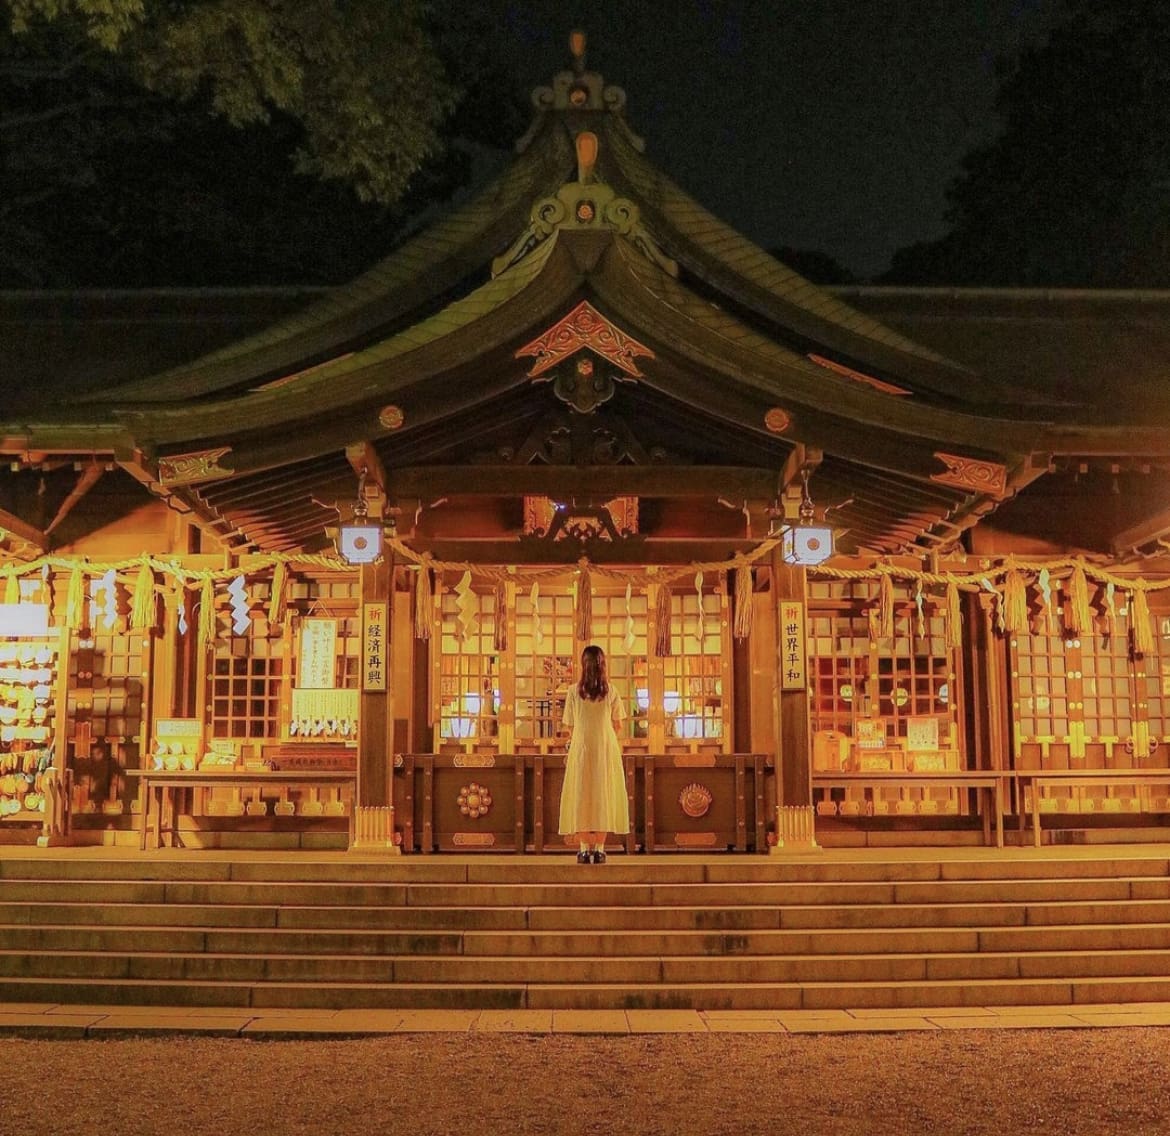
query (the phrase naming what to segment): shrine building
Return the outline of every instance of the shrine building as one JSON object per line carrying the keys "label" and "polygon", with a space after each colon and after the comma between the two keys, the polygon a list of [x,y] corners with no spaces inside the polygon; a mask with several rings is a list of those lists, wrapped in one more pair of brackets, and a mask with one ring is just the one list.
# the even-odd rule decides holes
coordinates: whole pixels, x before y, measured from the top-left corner
{"label": "shrine building", "polygon": [[658,170],[626,117],[624,93],[587,68],[579,38],[572,66],[534,94],[534,120],[499,177],[344,288],[0,298],[0,351],[0,842],[383,850],[389,853],[565,851],[556,820],[567,745],[561,714],[585,644],[600,644],[625,711],[623,750],[633,829],[614,850],[774,853],[825,847],[1166,839],[1170,802],[1170,408],[1161,368],[1170,329],[1168,294],[816,287],[737,234]]}

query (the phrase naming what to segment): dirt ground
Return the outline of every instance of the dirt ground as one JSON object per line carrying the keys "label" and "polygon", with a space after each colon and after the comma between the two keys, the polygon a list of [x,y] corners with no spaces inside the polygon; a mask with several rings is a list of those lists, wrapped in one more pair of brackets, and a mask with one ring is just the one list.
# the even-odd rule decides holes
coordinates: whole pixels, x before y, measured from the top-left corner
{"label": "dirt ground", "polygon": [[397,1133],[412,1136],[630,1133],[639,1136],[703,1134],[975,1134],[1034,1133],[1123,1134],[1170,1133],[1170,1101],[1166,1073],[1170,1031],[1154,1028],[987,1031],[828,1036],[686,1034],[609,1037],[538,1035],[415,1034],[379,1039],[266,1041],[180,1037],[64,1041],[0,1038],[0,1063],[6,1086],[0,1106],[0,1132],[7,1136],[107,1133],[122,1136],[262,1136]]}

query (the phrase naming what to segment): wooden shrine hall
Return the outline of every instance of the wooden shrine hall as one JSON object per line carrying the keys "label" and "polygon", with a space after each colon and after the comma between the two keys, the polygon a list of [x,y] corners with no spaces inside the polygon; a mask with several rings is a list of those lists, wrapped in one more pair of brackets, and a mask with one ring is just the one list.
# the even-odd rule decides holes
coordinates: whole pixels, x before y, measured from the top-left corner
{"label": "wooden shrine hall", "polygon": [[[501,176],[347,286],[260,307],[257,296],[161,297],[140,321],[86,323],[81,296],[61,328],[28,317],[4,323],[5,401],[0,407],[0,841],[407,851],[565,849],[556,824],[566,745],[561,713],[584,644],[601,644],[625,710],[624,762],[633,823],[626,851],[807,849],[816,845],[1166,838],[1170,803],[1170,407],[1138,381],[1165,356],[1166,296],[1056,298],[1019,334],[1028,297],[866,291],[846,296],[812,285],[713,217],[651,164],[625,116],[625,94],[585,66],[583,39],[575,38],[573,66],[534,93],[534,120]],[[147,334],[170,305],[187,338]]]}

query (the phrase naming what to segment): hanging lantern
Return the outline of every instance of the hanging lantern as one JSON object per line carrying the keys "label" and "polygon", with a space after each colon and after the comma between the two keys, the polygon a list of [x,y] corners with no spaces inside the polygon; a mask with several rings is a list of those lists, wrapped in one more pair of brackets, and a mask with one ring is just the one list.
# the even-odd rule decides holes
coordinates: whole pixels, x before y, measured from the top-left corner
{"label": "hanging lantern", "polygon": [[808,483],[809,472],[805,469],[801,470],[802,481],[802,496],[796,521],[786,521],[778,531],[781,541],[781,552],[783,560],[789,564],[807,567],[820,565],[832,557],[834,550],[834,532],[829,526],[816,523],[813,503],[809,494]]}

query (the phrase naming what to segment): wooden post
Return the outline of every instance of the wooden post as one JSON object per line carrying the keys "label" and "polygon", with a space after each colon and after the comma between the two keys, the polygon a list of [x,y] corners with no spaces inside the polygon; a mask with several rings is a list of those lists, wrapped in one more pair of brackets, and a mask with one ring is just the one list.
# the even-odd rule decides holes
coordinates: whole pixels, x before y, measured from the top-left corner
{"label": "wooden post", "polygon": [[[352,831],[355,835],[351,849],[399,854],[400,849],[394,842],[394,812],[392,794],[394,731],[394,690],[399,679],[391,671],[385,690],[367,690],[365,670],[365,626],[363,617],[363,671],[361,680],[356,795]],[[360,602],[363,606],[368,603],[379,603],[385,606],[386,632],[382,646],[384,668],[389,666],[393,629],[393,600],[394,560],[392,552],[387,551],[381,561],[360,568]]]}
{"label": "wooden post", "polygon": [[[783,601],[798,601],[807,614],[807,595],[805,569],[785,564],[778,548],[771,555],[772,591],[776,622],[775,689],[776,718],[774,735],[777,743],[776,784],[777,805],[775,853],[816,850],[815,820],[811,791],[811,750],[809,732],[809,699],[807,681],[797,690],[784,690],[785,625],[782,616]],[[807,649],[802,637],[799,647],[807,663]]]}

